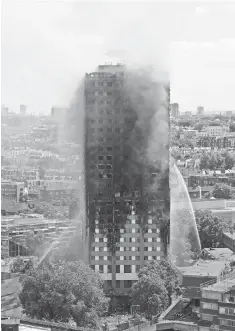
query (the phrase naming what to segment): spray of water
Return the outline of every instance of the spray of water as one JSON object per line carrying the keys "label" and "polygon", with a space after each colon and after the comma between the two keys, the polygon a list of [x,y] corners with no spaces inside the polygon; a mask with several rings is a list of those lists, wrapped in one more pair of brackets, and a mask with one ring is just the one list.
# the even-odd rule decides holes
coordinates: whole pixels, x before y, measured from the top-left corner
{"label": "spray of water", "polygon": [[172,164],[170,174],[170,201],[171,205],[170,212],[170,240],[169,257],[172,262],[177,266],[184,266],[189,264],[195,259],[196,259],[201,250],[201,246],[194,213],[190,197],[189,196],[187,188],[183,178],[175,164]]}

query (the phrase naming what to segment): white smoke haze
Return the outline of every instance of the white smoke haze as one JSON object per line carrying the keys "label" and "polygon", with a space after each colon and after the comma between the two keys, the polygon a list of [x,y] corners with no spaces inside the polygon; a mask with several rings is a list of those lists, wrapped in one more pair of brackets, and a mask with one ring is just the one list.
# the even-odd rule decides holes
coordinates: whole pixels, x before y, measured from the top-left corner
{"label": "white smoke haze", "polygon": [[[40,41],[37,45],[34,40],[29,40],[25,37],[24,43],[31,42],[32,46],[32,53],[28,55],[30,61],[32,56],[37,57],[37,62],[41,68],[41,76],[37,79],[47,85],[45,77],[51,78],[57,67],[57,84],[51,92],[55,100],[53,104],[69,107],[66,132],[70,133],[74,132],[77,142],[84,146],[84,80],[85,73],[95,71],[98,65],[107,62],[123,62],[127,69],[128,77],[126,83],[126,93],[137,116],[136,127],[140,128],[143,134],[149,134],[150,138],[143,155],[145,164],[156,166],[159,161],[161,170],[165,171],[168,167],[168,137],[169,133],[168,120],[168,93],[163,85],[168,86],[169,51],[168,47],[169,37],[169,27],[164,15],[159,12],[161,5],[148,3],[76,3],[67,3],[51,2],[48,6],[47,2],[37,2],[31,1],[29,6],[27,1],[17,5],[18,15],[23,15],[19,19],[26,29],[31,24]],[[85,186],[84,175],[80,182],[81,191],[79,195],[80,207],[80,213],[79,218],[84,226],[81,232],[84,240],[85,234]],[[43,53],[39,54],[42,44],[52,51],[49,58]],[[33,62],[25,78],[26,83],[35,70]],[[133,150],[138,154],[138,143],[133,141]],[[80,171],[85,175],[85,164]],[[63,90],[59,87],[63,80]],[[155,188],[159,185],[156,179]],[[34,47],[38,52],[34,55]],[[7,19],[9,26],[10,14]],[[13,28],[9,27],[14,35]],[[41,22],[37,17],[41,17]]]}
{"label": "white smoke haze", "polygon": [[[170,36],[170,30],[164,17],[168,10],[158,3],[128,3],[86,2],[26,1],[10,1],[3,1],[2,12],[2,37],[3,49],[2,54],[4,83],[3,88],[3,95],[8,95],[11,86],[17,91],[16,86],[24,84],[26,90],[20,95],[21,88],[15,98],[28,105],[31,109],[35,108],[39,111],[49,111],[52,105],[68,107],[74,92],[75,87],[83,77],[85,72],[93,71],[97,65],[107,60],[107,54],[115,53],[129,66],[149,65],[162,70],[168,69],[169,58],[168,49],[168,43]],[[12,54],[17,54],[14,58],[10,67],[5,65],[12,58]],[[14,80],[8,81],[7,77],[15,76]],[[33,100],[37,100],[37,106]]]}

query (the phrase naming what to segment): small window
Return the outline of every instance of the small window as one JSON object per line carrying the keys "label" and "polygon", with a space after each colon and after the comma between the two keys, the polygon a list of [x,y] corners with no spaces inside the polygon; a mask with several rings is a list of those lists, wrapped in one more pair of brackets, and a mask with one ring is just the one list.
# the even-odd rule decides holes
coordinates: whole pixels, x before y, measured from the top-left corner
{"label": "small window", "polygon": [[116,288],[120,288],[120,280],[116,280]]}
{"label": "small window", "polygon": [[111,179],[112,178],[112,174],[110,173],[108,173],[107,176],[107,178]]}
{"label": "small window", "polygon": [[115,129],[116,133],[120,133],[121,129],[119,128],[117,128]]}
{"label": "small window", "polygon": [[103,132],[105,130],[102,128],[98,128],[98,132]]}
{"label": "small window", "polygon": [[99,160],[104,160],[104,156],[100,155],[98,157]]}
{"label": "small window", "polygon": [[99,120],[99,124],[103,124],[104,121],[101,119]]}
{"label": "small window", "polygon": [[112,273],[112,265],[108,265],[108,273]]}
{"label": "small window", "polygon": [[[120,273],[120,265],[116,265],[116,273]],[[119,258],[120,258],[120,257],[119,256]]]}
{"label": "small window", "polygon": [[106,156],[106,159],[109,161],[113,160],[112,159],[112,157],[113,156],[110,155]]}
{"label": "small window", "polygon": [[124,273],[131,273],[131,265],[124,265]]}
{"label": "small window", "polygon": [[124,288],[131,288],[132,284],[132,281],[130,280],[124,280]]}
{"label": "small window", "polygon": [[99,265],[99,272],[102,273],[104,272],[104,266],[103,265]]}

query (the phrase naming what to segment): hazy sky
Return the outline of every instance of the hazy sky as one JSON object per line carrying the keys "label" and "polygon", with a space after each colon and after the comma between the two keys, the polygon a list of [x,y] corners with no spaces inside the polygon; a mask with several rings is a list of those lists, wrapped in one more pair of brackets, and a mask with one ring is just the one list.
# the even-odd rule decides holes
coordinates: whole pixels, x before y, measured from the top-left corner
{"label": "hazy sky", "polygon": [[30,112],[49,112],[52,105],[63,106],[68,106],[80,79],[85,72],[90,71],[103,60],[105,54],[110,51],[121,50],[130,57],[140,62],[153,64],[161,68],[169,70],[171,82],[171,101],[180,103],[180,111],[195,110],[197,106],[204,105],[206,110],[235,110],[235,4],[223,2],[161,2],[117,2],[43,1],[20,1],[2,0],[2,103],[9,106],[14,111],[18,111],[20,103],[27,104]]}

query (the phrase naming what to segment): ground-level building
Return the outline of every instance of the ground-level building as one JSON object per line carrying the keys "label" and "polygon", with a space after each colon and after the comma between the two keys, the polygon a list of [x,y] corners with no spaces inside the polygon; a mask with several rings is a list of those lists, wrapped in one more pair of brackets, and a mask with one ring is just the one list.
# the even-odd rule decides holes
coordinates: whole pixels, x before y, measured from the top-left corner
{"label": "ground-level building", "polygon": [[208,285],[203,286],[201,290],[200,305],[200,312],[199,331],[203,331],[222,330],[231,331],[235,329],[235,278],[233,279],[226,279],[207,286]]}

